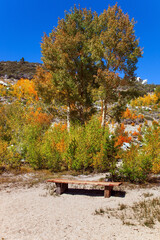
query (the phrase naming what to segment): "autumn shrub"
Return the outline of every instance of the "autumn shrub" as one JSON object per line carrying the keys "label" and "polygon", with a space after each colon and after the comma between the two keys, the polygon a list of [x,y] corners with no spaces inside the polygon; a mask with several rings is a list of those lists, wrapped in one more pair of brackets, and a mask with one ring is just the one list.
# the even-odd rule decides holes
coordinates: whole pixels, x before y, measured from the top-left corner
{"label": "autumn shrub", "polygon": [[152,173],[160,173],[160,126],[158,122],[153,121],[152,126],[145,126],[143,130],[143,138],[141,135],[142,148],[138,145],[134,145],[132,144],[131,148],[128,150],[123,152],[121,156],[123,160],[123,163],[121,171],[122,175],[127,179],[134,182],[143,182],[147,180],[149,174]]}
{"label": "autumn shrub", "polygon": [[0,85],[0,96],[6,96],[7,89],[6,86]]}
{"label": "autumn shrub", "polygon": [[48,114],[41,108],[35,105],[25,105],[18,101],[16,101],[8,105],[0,106],[0,110],[2,117],[0,120],[0,141],[7,144],[8,148],[7,149],[7,153],[4,158],[4,162],[9,166],[14,168],[19,167],[21,161],[19,160],[23,159],[27,162],[34,168],[41,168],[45,167],[41,158],[40,152],[41,146],[42,137],[44,133],[50,125],[52,117]]}
{"label": "autumn shrub", "polygon": [[68,133],[65,124],[59,123],[60,124],[55,124],[54,127],[50,127],[45,133],[42,140],[41,151],[42,159],[44,160],[46,168],[47,168],[53,171],[59,171],[67,169],[67,163],[65,155],[66,153],[66,146],[68,137]]}
{"label": "autumn shrub", "polygon": [[[101,154],[103,143],[104,136],[106,129],[106,127],[104,131],[103,132],[103,128],[102,128],[99,120],[95,117],[93,117],[86,125],[84,131],[84,136],[85,140],[83,141],[84,157],[83,164],[85,168],[90,167],[93,169],[97,170],[101,168],[101,171],[103,167],[102,165],[103,155]],[[97,157],[97,153],[98,155],[98,160]],[[85,153],[86,150],[86,155]]]}
{"label": "autumn shrub", "polygon": [[19,120],[21,119],[23,110],[19,104],[14,103],[9,105],[5,105],[5,104],[0,106],[0,112],[1,116],[0,121],[0,149],[1,147],[0,154],[0,161],[2,165],[7,165],[12,168],[18,168],[20,164],[20,160],[21,156],[18,150],[18,149],[16,151],[16,145],[18,147],[20,141],[20,137],[18,133],[21,132],[20,129],[20,124]]}
{"label": "autumn shrub", "polygon": [[1,104],[0,107],[0,138],[2,141],[6,141],[6,142],[10,141],[11,137],[11,134],[10,127],[7,120],[8,120],[7,116],[6,112],[7,114],[7,108],[5,106]]}
{"label": "autumn shrub", "polygon": [[86,145],[86,130],[84,126],[76,126],[72,128],[71,131],[70,135],[68,139],[68,146],[66,154],[66,158],[68,165],[68,169],[78,170],[82,170],[85,169],[90,166],[91,162],[90,163],[90,158],[88,148]]}
{"label": "autumn shrub", "polygon": [[43,161],[42,161],[40,152],[41,146],[41,139],[42,131],[41,127],[33,125],[25,125],[23,131],[23,137],[21,140],[21,152],[23,157],[26,161],[26,163],[29,163],[32,168],[37,169],[42,169],[44,166]]}
{"label": "autumn shrub", "polygon": [[126,130],[125,132],[125,126],[122,122],[115,130],[116,139],[115,144],[116,147],[120,147],[122,146],[124,142],[130,143],[132,139],[132,138]]}
{"label": "autumn shrub", "polygon": [[12,145],[8,147],[7,155],[7,159],[5,163],[5,166],[6,164],[9,168],[14,169],[20,169],[22,157],[20,152],[18,152],[16,146]]}
{"label": "autumn shrub", "polygon": [[42,140],[41,151],[41,157],[45,164],[45,166],[53,171],[69,170],[84,171],[103,171],[107,170],[111,171],[114,176],[114,170],[116,161],[117,149],[115,146],[115,139],[109,137],[109,131],[107,127],[104,129],[101,127],[100,122],[97,117],[93,117],[85,126],[77,125],[71,127],[70,132],[67,131],[65,124],[60,123],[55,125],[49,129],[44,135]]}
{"label": "autumn shrub", "polygon": [[159,94],[153,93],[153,94],[149,94],[142,96],[144,97],[139,97],[131,101],[131,105],[132,107],[137,106],[143,106],[156,105],[154,104],[158,103],[158,99],[159,99],[157,95]]}
{"label": "autumn shrub", "polygon": [[39,66],[38,66],[36,70],[36,73],[33,78],[33,82],[35,85],[35,89],[37,90],[38,94],[44,102],[49,103],[54,99],[56,91],[56,89],[52,82],[52,74],[44,69],[43,67]]}
{"label": "autumn shrub", "polygon": [[125,119],[123,120],[127,119],[132,120],[132,125],[134,126],[135,119],[136,120],[141,121],[141,123],[144,119],[144,115],[140,114],[137,115],[136,111],[132,111],[128,108],[125,108],[127,109],[123,112],[122,117],[122,119]]}
{"label": "autumn shrub", "polygon": [[95,166],[93,166],[93,157],[100,149],[101,140],[102,132],[99,121],[92,120],[84,126],[78,125],[71,127],[70,132],[67,131],[65,124],[59,123],[61,124],[56,124],[48,130],[45,134],[43,139],[42,150],[44,158],[46,159],[47,167],[55,171],[60,170],[84,170],[88,169],[93,170]]}
{"label": "autumn shrub", "polygon": [[115,149],[115,142],[110,136],[109,130],[107,126],[106,125],[105,129],[101,127],[100,121],[96,118],[98,117],[93,117],[85,126],[79,127],[78,128],[74,130],[74,137],[72,140],[72,150],[74,154],[74,160],[72,163],[72,168],[76,170],[80,170],[101,171],[109,171],[113,172],[113,161],[115,161],[116,152]]}
{"label": "autumn shrub", "polygon": [[0,141],[0,167],[4,165],[5,165],[5,164],[7,160],[7,149],[8,145],[6,141],[3,141],[1,138]]}
{"label": "autumn shrub", "polygon": [[16,84],[14,84],[11,88],[12,95],[20,100],[24,99],[30,102],[34,100],[34,101],[36,100],[37,102],[38,98],[37,91],[35,89],[35,85],[33,81],[28,79],[23,79],[23,78],[19,80],[18,80]]}
{"label": "autumn shrub", "polygon": [[139,146],[135,145],[132,145],[130,149],[128,151],[124,151],[122,155],[123,163],[121,168],[120,171],[122,175],[125,179],[130,181],[133,182],[143,182],[147,180],[148,175],[151,171],[152,167],[152,163],[150,158],[147,156],[142,154],[144,153],[140,150],[139,151]]}
{"label": "autumn shrub", "polygon": [[104,147],[103,154],[104,152],[102,163],[102,170],[108,170],[108,172],[110,172],[112,180],[116,180],[119,174],[119,171],[117,167],[119,148],[120,147],[116,145],[116,142],[117,140],[115,135],[112,135],[106,134],[104,138],[104,142],[103,149]]}
{"label": "autumn shrub", "polygon": [[1,166],[6,167],[7,165],[9,169],[19,169],[21,165],[21,161],[22,157],[21,155],[13,145],[11,145],[9,146],[7,142],[0,140],[0,168]]}
{"label": "autumn shrub", "polygon": [[42,111],[44,110],[39,107],[34,109],[32,108],[28,109],[28,114],[24,117],[26,117],[26,123],[23,127],[22,132],[23,132],[23,136],[21,140],[21,151],[23,155],[23,156],[30,165],[35,169],[39,169],[46,168],[46,163],[44,158],[41,152],[42,144],[43,137],[45,133],[50,126],[52,118],[52,116]]}
{"label": "autumn shrub", "polygon": [[151,126],[144,127],[143,149],[142,149],[144,154],[149,158],[151,159],[152,163],[152,172],[155,173],[160,173],[160,125],[158,122],[154,121],[153,121]]}
{"label": "autumn shrub", "polygon": [[65,123],[51,124],[53,116],[47,112],[38,102],[30,104],[26,104],[16,101],[8,105],[0,105],[0,111],[2,118],[0,118],[0,164],[3,165],[5,164],[12,168],[19,168],[21,165],[21,160],[24,159],[33,169],[49,169],[53,171],[73,170],[80,171],[107,171],[111,173],[112,179],[116,179],[116,175],[119,174],[117,166],[118,159],[121,158],[123,162],[121,170],[121,174],[126,179],[133,181],[145,181],[149,173],[160,173],[160,124],[154,121],[151,127],[146,126],[143,128],[140,126],[138,136],[141,136],[142,148],[132,145],[131,149],[125,152],[122,152],[121,147],[124,142],[131,143],[132,139],[126,131],[123,123],[114,131],[116,132],[111,134],[107,125],[105,128],[101,127],[99,119],[97,116],[92,117],[85,125],[75,124],[77,125],[71,125],[70,132],[68,131]]}

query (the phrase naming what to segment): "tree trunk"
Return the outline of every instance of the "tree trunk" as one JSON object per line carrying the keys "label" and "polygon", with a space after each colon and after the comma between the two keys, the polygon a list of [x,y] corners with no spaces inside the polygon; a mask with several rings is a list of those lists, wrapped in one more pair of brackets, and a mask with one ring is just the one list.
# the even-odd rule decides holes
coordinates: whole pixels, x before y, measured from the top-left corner
{"label": "tree trunk", "polygon": [[104,123],[104,100],[101,100],[101,127],[103,127]]}
{"label": "tree trunk", "polygon": [[104,128],[106,124],[106,117],[107,109],[107,105],[105,100],[103,100],[102,103],[102,118],[101,127],[103,127]]}
{"label": "tree trunk", "polygon": [[68,104],[67,111],[67,129],[69,133],[70,131],[70,104]]}

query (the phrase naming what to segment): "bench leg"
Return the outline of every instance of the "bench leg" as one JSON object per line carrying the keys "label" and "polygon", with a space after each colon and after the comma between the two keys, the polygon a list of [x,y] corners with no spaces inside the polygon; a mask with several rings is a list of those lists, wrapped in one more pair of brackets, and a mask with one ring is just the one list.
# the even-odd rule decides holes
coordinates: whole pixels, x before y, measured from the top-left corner
{"label": "bench leg", "polygon": [[68,184],[66,183],[56,183],[56,193],[59,195],[66,191],[68,188]]}
{"label": "bench leg", "polygon": [[104,191],[104,196],[105,198],[109,198],[111,196],[111,192],[113,188],[113,186],[105,186]]}

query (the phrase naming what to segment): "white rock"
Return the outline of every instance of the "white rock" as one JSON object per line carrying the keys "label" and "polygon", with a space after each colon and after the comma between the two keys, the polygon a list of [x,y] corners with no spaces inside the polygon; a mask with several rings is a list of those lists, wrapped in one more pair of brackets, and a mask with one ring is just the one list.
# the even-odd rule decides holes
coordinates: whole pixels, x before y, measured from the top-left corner
{"label": "white rock", "polygon": [[8,86],[8,84],[0,80],[0,84],[4,86]]}

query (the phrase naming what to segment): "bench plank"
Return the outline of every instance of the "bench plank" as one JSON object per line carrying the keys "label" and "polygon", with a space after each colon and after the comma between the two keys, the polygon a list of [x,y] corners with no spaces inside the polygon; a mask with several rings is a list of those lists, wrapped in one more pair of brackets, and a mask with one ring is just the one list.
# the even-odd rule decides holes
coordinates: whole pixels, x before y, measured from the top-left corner
{"label": "bench plank", "polygon": [[50,179],[46,181],[48,182],[52,182],[56,184],[56,192],[57,194],[61,194],[67,190],[68,188],[68,184],[78,184],[89,185],[104,186],[104,196],[105,198],[109,198],[111,195],[112,190],[114,186],[118,186],[122,184],[122,182],[108,182],[92,181],[78,180],[62,179]]}
{"label": "bench plank", "polygon": [[118,186],[122,184],[122,182],[108,182],[92,181],[78,180],[62,179],[50,179],[46,181],[49,182],[60,183],[77,184],[90,185],[105,186]]}

